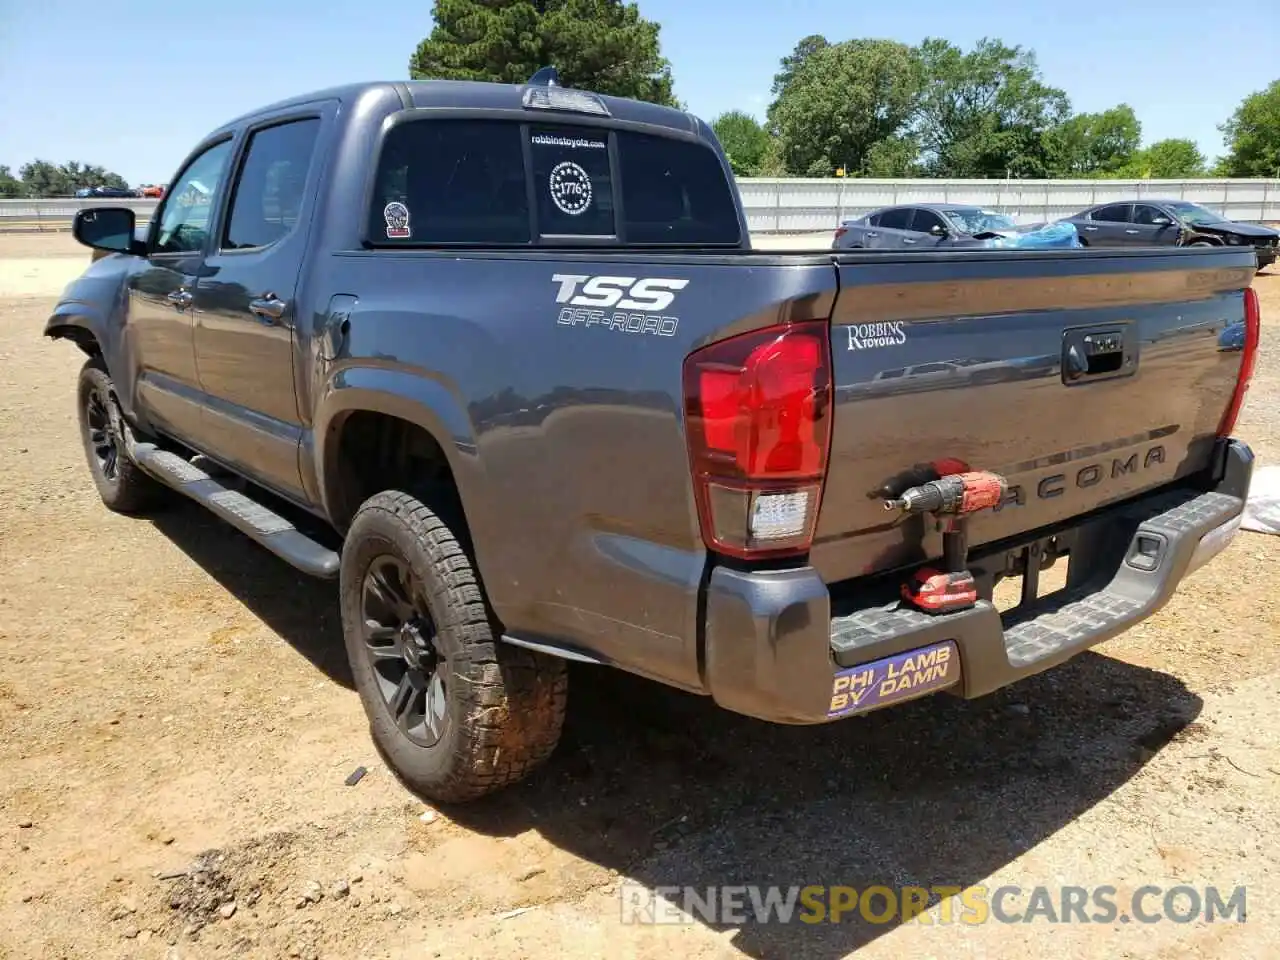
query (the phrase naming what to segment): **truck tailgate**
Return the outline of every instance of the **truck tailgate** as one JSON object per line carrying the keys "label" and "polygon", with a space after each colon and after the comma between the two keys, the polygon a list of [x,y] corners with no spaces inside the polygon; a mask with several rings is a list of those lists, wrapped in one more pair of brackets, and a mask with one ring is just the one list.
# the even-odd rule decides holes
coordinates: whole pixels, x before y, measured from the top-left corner
{"label": "truck tailgate", "polygon": [[1006,255],[986,252],[897,257],[858,255],[837,257],[840,290],[831,318],[834,406],[830,460],[811,561],[828,582],[918,563],[941,555],[940,537],[918,521],[894,524],[881,505],[879,490],[905,471],[944,459],[1003,474],[1014,485],[1018,501],[974,520],[971,542],[974,546],[1052,524],[1157,487],[1206,467],[1220,420],[1229,405],[1242,355],[1219,346],[1225,330],[1244,321],[1243,292],[1255,273],[1251,251],[1197,251],[1083,251]]}

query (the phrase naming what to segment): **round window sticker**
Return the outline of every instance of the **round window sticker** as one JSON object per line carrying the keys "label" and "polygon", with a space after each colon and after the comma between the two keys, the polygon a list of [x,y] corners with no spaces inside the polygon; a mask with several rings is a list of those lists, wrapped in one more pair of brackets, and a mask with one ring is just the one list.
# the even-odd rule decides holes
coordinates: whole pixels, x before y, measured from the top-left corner
{"label": "round window sticker", "polygon": [[586,171],[578,164],[568,161],[557,163],[550,173],[549,182],[550,195],[555,206],[564,213],[571,216],[576,216],[585,212],[591,204],[593,195],[590,179]]}

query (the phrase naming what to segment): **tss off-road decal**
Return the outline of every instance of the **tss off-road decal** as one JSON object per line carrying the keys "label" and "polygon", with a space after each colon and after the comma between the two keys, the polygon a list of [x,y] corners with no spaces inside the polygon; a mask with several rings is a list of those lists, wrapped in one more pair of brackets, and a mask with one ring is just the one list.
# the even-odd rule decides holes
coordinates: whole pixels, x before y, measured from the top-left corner
{"label": "tss off-road decal", "polygon": [[678,292],[688,286],[688,279],[554,274],[551,280],[558,285],[556,303],[568,305],[561,309],[558,319],[560,325],[592,327],[633,334],[674,335],[680,322],[677,316],[657,315],[671,306]]}

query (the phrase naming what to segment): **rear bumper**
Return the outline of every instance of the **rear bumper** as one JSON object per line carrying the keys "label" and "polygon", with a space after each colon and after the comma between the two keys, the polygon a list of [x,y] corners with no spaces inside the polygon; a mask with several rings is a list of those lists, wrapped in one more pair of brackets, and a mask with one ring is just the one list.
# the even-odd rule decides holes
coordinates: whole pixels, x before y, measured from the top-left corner
{"label": "rear bumper", "polygon": [[[711,575],[707,594],[705,675],[707,687],[718,704],[736,712],[779,723],[821,723],[942,689],[969,698],[981,696],[1058,664],[1144,620],[1166,603],[1184,577],[1225,549],[1239,525],[1253,467],[1253,453],[1241,442],[1220,443],[1214,463],[1197,484],[1159,493],[1094,514],[1069,530],[1054,530],[1055,537],[1071,536],[1071,577],[1065,590],[1004,616],[987,600],[961,612],[935,617],[891,603],[848,609],[840,602],[835,615],[829,589],[811,568],[774,572],[743,572],[719,566]],[[854,703],[840,692],[870,680],[869,695]],[[934,648],[910,662],[885,660],[924,648]],[[915,670],[916,686],[893,679]]]}

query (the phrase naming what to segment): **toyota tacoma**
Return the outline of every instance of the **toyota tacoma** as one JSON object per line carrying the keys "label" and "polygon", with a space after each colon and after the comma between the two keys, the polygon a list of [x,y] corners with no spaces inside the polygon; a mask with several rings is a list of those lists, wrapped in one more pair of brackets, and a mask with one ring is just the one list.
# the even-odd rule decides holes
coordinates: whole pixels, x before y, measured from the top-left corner
{"label": "toyota tacoma", "polygon": [[[81,210],[74,234],[102,255],[64,292],[44,330],[85,352],[76,402],[88,469],[108,509],[141,514],[175,493],[191,498],[297,569],[336,582],[347,653],[376,744],[405,783],[436,801],[468,801],[523,778],[555,749],[567,704],[567,660],[624,669],[773,723],[820,724],[939,691],[975,698],[1046,669],[1150,616],[1189,573],[1226,547],[1239,523],[1254,458],[1232,434],[1258,349],[1259,322],[1252,248],[757,252],[734,180],[710,126],[679,110],[565,88],[545,73],[524,86],[444,81],[367,83],[300,96],[221,125],[191,150],[145,228],[126,207]],[[997,607],[992,594],[1001,580],[1021,578],[1021,604]],[[1053,593],[1039,574],[1056,562],[1067,572]],[[979,360],[982,376],[925,377],[925,370],[964,371]]]}

